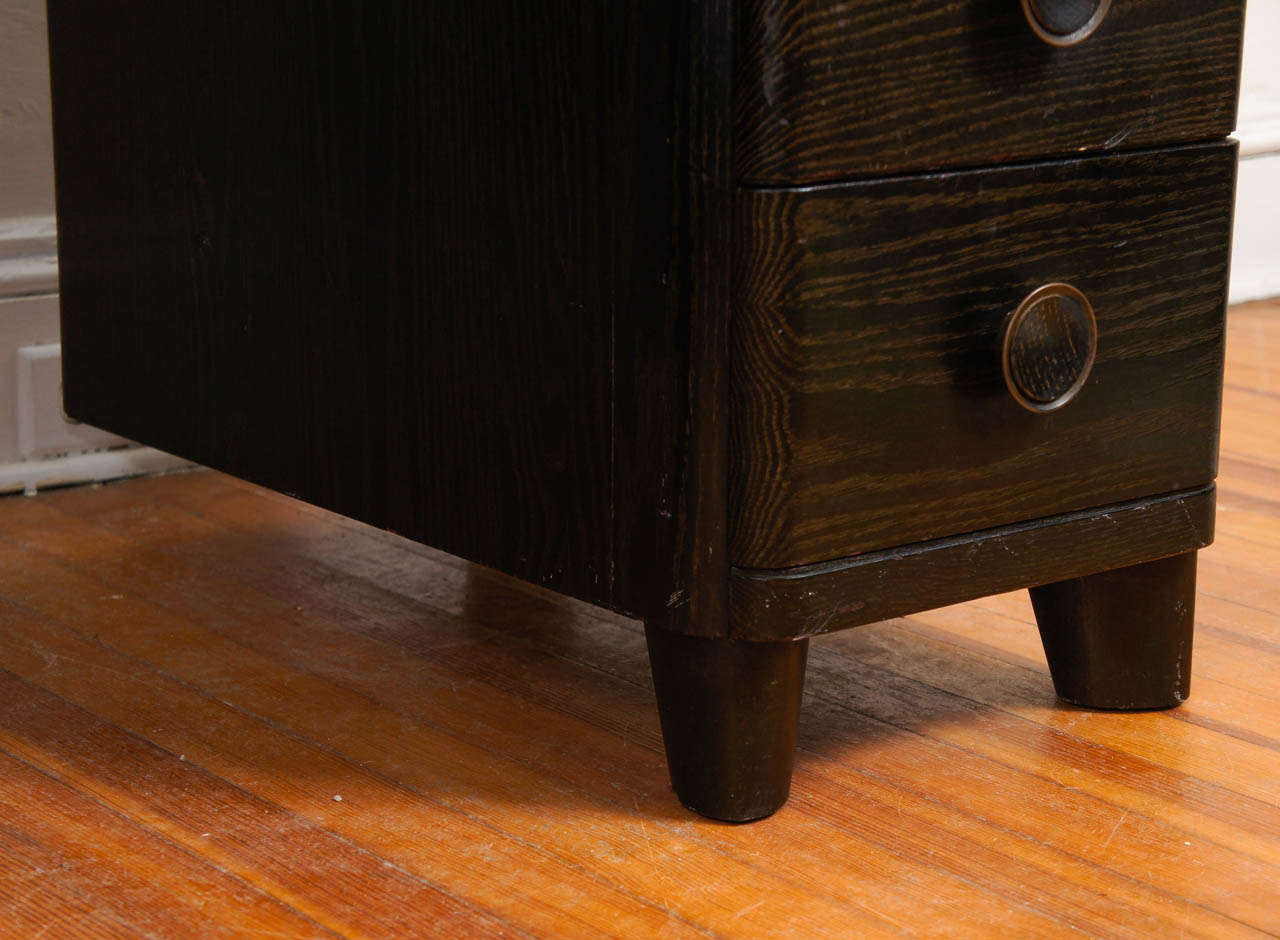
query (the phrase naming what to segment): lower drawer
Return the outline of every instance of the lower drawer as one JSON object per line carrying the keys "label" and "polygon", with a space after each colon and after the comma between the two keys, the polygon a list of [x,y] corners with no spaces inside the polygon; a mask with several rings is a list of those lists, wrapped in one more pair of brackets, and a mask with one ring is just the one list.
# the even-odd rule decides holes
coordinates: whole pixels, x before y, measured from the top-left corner
{"label": "lower drawer", "polygon": [[[1215,478],[1222,373],[1223,331],[1236,158],[1235,144],[1226,142],[1159,151],[809,188],[744,190],[737,242],[732,376],[731,533],[733,564],[753,568],[789,567],[1196,486]],[[1032,303],[1026,320],[1011,325],[1012,315],[1039,287],[1070,284],[1047,308]],[[1057,391],[1071,400],[1049,411]]]}

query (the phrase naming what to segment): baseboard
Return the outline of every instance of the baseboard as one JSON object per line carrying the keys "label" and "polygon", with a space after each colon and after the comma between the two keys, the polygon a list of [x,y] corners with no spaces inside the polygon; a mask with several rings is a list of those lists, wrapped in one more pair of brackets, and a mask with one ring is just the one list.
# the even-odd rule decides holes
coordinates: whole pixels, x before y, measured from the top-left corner
{"label": "baseboard", "polygon": [[1280,150],[1244,156],[1240,161],[1237,192],[1230,291],[1230,301],[1234,303],[1280,296],[1280,205]]}
{"label": "baseboard", "polygon": [[[14,259],[38,259],[43,237],[37,227],[0,222],[0,249],[14,249],[21,240],[14,233],[34,234],[21,250],[0,257],[0,275],[7,278],[0,286],[9,290],[20,284],[31,294],[0,298],[0,492],[23,491],[30,494],[49,486],[84,483],[159,472],[190,465],[185,461],[81,425],[69,424],[62,414],[59,384],[58,297],[46,291],[56,280],[56,262],[50,261],[51,274],[36,263],[15,266]],[[13,277],[15,271],[26,271],[21,280]]]}
{"label": "baseboard", "polygon": [[104,481],[176,470],[194,466],[187,461],[151,448],[128,446],[109,450],[62,456],[41,460],[21,461],[0,465],[0,494],[20,491],[32,496],[40,489],[58,486]]}
{"label": "baseboard", "polygon": [[56,224],[53,216],[0,219],[0,297],[4,298],[54,293],[58,287]]}

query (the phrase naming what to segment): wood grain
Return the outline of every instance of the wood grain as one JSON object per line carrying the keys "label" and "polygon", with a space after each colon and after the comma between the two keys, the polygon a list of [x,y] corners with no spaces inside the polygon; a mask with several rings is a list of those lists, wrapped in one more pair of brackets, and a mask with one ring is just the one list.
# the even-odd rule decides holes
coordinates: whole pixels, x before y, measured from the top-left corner
{"label": "wood grain", "polygon": [[[401,567],[384,549],[375,560],[358,547],[371,533],[346,529],[342,547],[326,547],[324,531],[334,534],[332,517],[323,520],[282,501],[266,504],[232,480],[148,480],[162,489],[141,503],[126,492],[104,491],[70,509],[164,549],[166,571],[209,572],[211,563],[252,599],[252,606],[228,625],[226,617],[199,617],[240,642],[372,696],[386,707],[467,732],[478,744],[580,787],[581,800],[565,802],[564,811],[577,814],[600,802],[600,812],[641,814],[643,832],[663,834],[674,808],[647,682],[648,668],[641,635],[584,608],[576,613],[589,630],[605,630],[604,660],[573,655],[569,647],[546,647],[546,623],[570,624],[560,598],[538,596],[470,565],[457,588],[451,566],[434,564],[412,543],[382,540],[383,547],[408,553],[412,574],[403,581],[391,574]],[[816,822],[787,836],[786,878],[829,895],[831,872],[879,886],[885,892],[922,875],[921,862],[900,858]],[[880,914],[898,920],[922,904],[937,916],[972,930],[985,921],[1006,917],[1029,930],[1057,930],[1053,922],[974,891],[961,870],[941,875],[930,898],[891,898]],[[751,857],[759,844],[745,829],[677,829],[711,851]],[[281,611],[293,610],[301,591],[308,597],[307,615],[277,619],[275,631],[263,633],[255,609],[265,603]],[[785,890],[776,907],[771,899],[752,929],[763,929],[772,913],[786,923]],[[272,533],[309,554],[286,565]],[[202,528],[201,540],[174,539],[176,519]],[[854,908],[844,916],[874,932],[857,914],[867,908],[861,894],[842,899]],[[504,691],[523,675],[536,681],[523,698]],[[111,530],[95,527],[93,536],[121,549],[138,542],[115,540]],[[407,655],[414,667],[387,670],[387,658]],[[231,539],[242,547],[225,555],[229,527],[249,536]],[[192,593],[185,585],[164,597],[166,605]],[[187,505],[217,527],[170,508]],[[641,846],[634,858],[647,864],[649,848]],[[186,609],[198,610],[208,602],[196,596]],[[437,575],[425,581],[420,575],[424,563]],[[726,896],[759,878],[750,874]],[[246,496],[259,511],[244,514]],[[744,928],[730,918],[725,933]],[[425,587],[432,599],[412,600]],[[464,583],[480,576],[484,589]],[[529,643],[511,642],[527,630]],[[575,645],[574,630],[561,637]],[[348,639],[333,643],[335,631]],[[264,511],[272,522],[263,530]],[[225,546],[209,554],[203,547]]]}
{"label": "wood grain", "polygon": [[[736,189],[733,163],[732,86],[736,0],[709,0],[684,6],[688,19],[678,60],[688,62],[688,81],[678,86],[680,114],[675,133],[677,153],[687,154],[685,172],[679,178],[678,242],[687,248],[677,261],[677,279],[686,286],[689,321],[686,344],[676,336],[666,352],[668,389],[683,382],[687,392],[684,414],[669,412],[676,419],[651,440],[624,433],[618,435],[617,554],[625,583],[631,583],[632,607],[652,622],[676,632],[706,637],[727,635],[728,536],[729,320],[732,292],[732,245]],[[671,543],[645,541],[650,531],[634,522],[637,506],[656,505],[661,518],[668,513],[661,492],[672,484],[660,468],[655,479],[652,447],[674,447],[672,467],[682,468]],[[643,317],[635,319],[633,337],[623,337],[624,357],[636,364],[638,351],[654,341],[654,323]],[[666,396],[661,388],[649,400],[637,399],[621,409],[641,426]],[[670,577],[645,582],[645,571],[663,572],[664,552]],[[653,366],[618,375],[651,376]],[[639,481],[639,489],[626,487],[631,479]],[[687,347],[687,355],[669,355]]]}
{"label": "wood grain", "polygon": [[[122,924],[132,922],[147,936],[180,938],[207,935],[233,936],[279,934],[318,939],[338,936],[315,921],[228,872],[210,858],[200,857],[108,807],[68,783],[8,753],[0,752],[0,809],[8,833],[20,833],[22,838],[6,846],[5,855],[29,858],[102,908],[102,913]],[[0,707],[9,731],[18,722],[26,736],[48,736],[50,713],[66,719],[66,703],[22,684],[7,673],[0,677]],[[40,894],[40,881],[32,878],[33,895]],[[76,742],[92,753],[93,740]],[[218,925],[216,932],[205,929],[209,921]],[[33,904],[32,896],[15,907]],[[133,785],[152,783],[135,779]]]}
{"label": "wood grain", "polygon": [[1242,41],[1244,0],[1128,0],[1114,3],[1097,32],[1075,47],[1053,48],[1036,37],[1016,0],[964,0],[948,3],[925,0],[847,3],[830,0],[750,0],[742,6],[736,92],[737,159],[740,177],[753,184],[811,183],[855,177],[1222,138],[1234,127]]}
{"label": "wood grain", "polygon": [[[1266,482],[1280,479],[1280,424],[1233,416],[1232,402],[1253,408],[1280,392],[1265,351],[1280,340],[1280,305],[1230,314],[1227,383],[1255,397],[1229,399],[1223,437],[1224,459],[1216,544],[1201,552],[1192,699],[1173,712],[1126,716],[1069,709],[1056,703],[1025,591],[814,639],[792,801],[773,818],[748,827],[719,826],[687,815],[668,788],[640,624],[215,473],[194,473],[0,500],[0,748],[53,782],[1,827],[0,936],[139,936],[143,925],[189,922],[196,896],[149,902],[125,891],[125,874],[164,858],[172,845],[343,936],[428,935],[433,916],[467,936],[815,936],[1260,937],[1280,932],[1280,587],[1280,508]],[[32,880],[36,831],[104,858],[92,876],[67,868]],[[83,829],[59,807],[97,805]],[[101,850],[124,832],[138,833],[112,854]],[[214,937],[226,906],[203,922]]]}
{"label": "wood grain", "polygon": [[[3,721],[0,732],[15,749],[116,811],[138,820],[151,839],[161,837],[177,851],[208,860],[233,879],[242,895],[254,884],[267,896],[284,899],[294,910],[305,914],[317,935],[369,936],[405,935],[439,937],[494,930],[500,922],[385,861],[384,857],[345,841],[325,829],[206,772],[178,755],[122,731],[116,726],[5,674],[3,681]],[[196,901],[208,906],[203,893],[228,892],[214,884],[195,896],[196,882],[178,866],[179,888],[153,906],[181,910]],[[139,851],[120,848],[121,861],[163,857],[157,850]],[[327,885],[325,871],[342,870],[341,885]],[[82,836],[88,845],[102,842],[102,832]],[[188,927],[184,936],[199,935],[199,927]],[[230,912],[217,913],[217,920],[230,920]]]}
{"label": "wood grain", "polygon": [[[1223,327],[1235,159],[1234,143],[1216,143],[1164,151],[795,190],[755,190],[744,195],[735,317],[731,470],[731,547],[735,566],[786,568],[1202,485],[1216,475]],[[1033,414],[1020,407],[1006,389],[999,365],[1000,329],[1006,317],[1036,286],[1059,281],[1071,282],[1092,301],[1098,322],[1098,359],[1075,400],[1052,414]]]}
{"label": "wood grain", "polygon": [[764,641],[814,635],[901,616],[980,597],[1119,568],[1204,547],[1212,542],[1214,525],[1214,487],[1210,487],[1065,515],[782,570],[733,569],[730,591],[731,626],[734,638]]}
{"label": "wood grain", "polygon": [[688,604],[692,580],[715,585],[720,597],[683,618],[722,634],[725,551],[716,549],[720,578],[691,574],[724,533],[723,363],[728,259],[720,254],[730,220],[729,95],[706,76],[728,77],[729,4],[677,9],[660,3],[446,4],[323,2],[307,7],[199,5],[165,12],[138,1],[90,10],[58,0],[50,4],[67,409],[78,418],[565,592],[641,615],[664,616],[672,596]]}

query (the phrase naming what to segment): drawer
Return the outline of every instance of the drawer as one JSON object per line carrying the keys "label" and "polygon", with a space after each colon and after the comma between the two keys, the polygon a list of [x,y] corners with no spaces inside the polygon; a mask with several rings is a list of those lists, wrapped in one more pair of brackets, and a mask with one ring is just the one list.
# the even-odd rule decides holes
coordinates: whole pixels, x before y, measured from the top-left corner
{"label": "drawer", "polygon": [[[808,183],[934,168],[971,166],[1095,150],[1132,149],[1225,137],[1234,125],[1244,0],[1112,0],[1093,33],[1071,47],[1052,46],[1038,36],[1018,0],[902,0],[890,3],[867,0],[748,0],[742,11],[736,110],[738,176],[757,183]],[[1093,7],[1097,0],[1029,0],[1049,12]]]}
{"label": "drawer", "polygon": [[[731,534],[734,565],[780,569],[1202,485],[1215,477],[1224,318],[1236,155],[1233,141],[1172,149],[809,188],[744,191],[738,226],[732,331]],[[1088,300],[1096,327],[1096,357],[1072,400],[1053,411],[1032,410],[1037,362],[1051,372],[1061,364],[1050,355],[1041,363],[1020,340],[1009,349],[1014,366],[1006,379],[1004,336],[1012,314],[1039,286],[1056,283],[1072,284]]]}

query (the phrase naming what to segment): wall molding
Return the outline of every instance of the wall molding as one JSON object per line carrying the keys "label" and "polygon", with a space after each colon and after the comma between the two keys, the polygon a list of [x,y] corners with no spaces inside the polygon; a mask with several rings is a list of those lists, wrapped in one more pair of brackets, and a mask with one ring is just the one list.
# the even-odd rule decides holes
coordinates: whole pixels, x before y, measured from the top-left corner
{"label": "wall molding", "polygon": [[0,297],[12,297],[53,293],[58,289],[56,221],[53,216],[28,217],[0,219]]}
{"label": "wall molding", "polygon": [[47,459],[19,461],[0,465],[0,493],[22,492],[29,496],[35,495],[38,490],[49,487],[107,481],[117,479],[194,468],[190,462],[152,448],[130,446],[106,450],[61,456]]}

